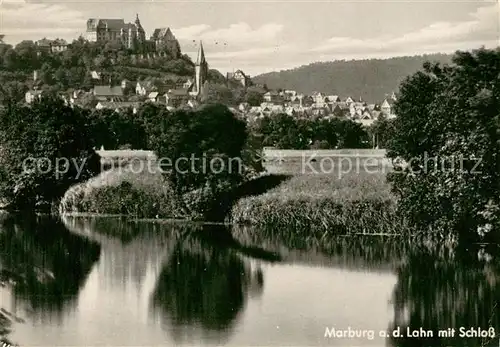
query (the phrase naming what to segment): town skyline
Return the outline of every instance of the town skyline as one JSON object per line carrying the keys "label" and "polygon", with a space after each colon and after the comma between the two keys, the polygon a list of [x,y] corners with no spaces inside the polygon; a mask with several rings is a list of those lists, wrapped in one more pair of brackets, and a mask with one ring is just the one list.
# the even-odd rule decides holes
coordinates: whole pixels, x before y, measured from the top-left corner
{"label": "town skyline", "polygon": [[434,53],[449,53],[459,49],[466,50],[482,47],[500,46],[499,11],[497,2],[485,1],[476,2],[454,1],[429,2],[425,1],[359,2],[351,3],[337,1],[323,2],[293,2],[263,1],[255,3],[231,1],[202,2],[198,1],[176,2],[135,1],[127,2],[94,1],[90,3],[70,2],[4,0],[0,2],[0,33],[5,34],[5,43],[15,44],[23,40],[37,40],[43,38],[62,38],[71,41],[81,35],[85,36],[85,23],[90,18],[122,18],[127,22],[132,22],[138,13],[148,38],[154,29],[160,27],[170,27],[180,44],[182,51],[195,60],[199,41],[203,41],[209,65],[223,73],[240,69],[253,76],[267,72],[288,69],[315,62],[348,59],[383,58]]}

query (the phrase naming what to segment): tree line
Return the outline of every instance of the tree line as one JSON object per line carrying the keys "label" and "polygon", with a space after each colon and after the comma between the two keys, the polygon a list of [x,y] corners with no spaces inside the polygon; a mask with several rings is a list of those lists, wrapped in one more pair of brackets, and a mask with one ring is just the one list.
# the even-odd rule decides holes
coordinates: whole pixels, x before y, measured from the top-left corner
{"label": "tree line", "polygon": [[[155,151],[159,156],[166,155],[173,161],[184,156],[188,158],[192,155],[205,156],[206,160],[217,157],[220,163],[226,163],[231,158],[243,158],[245,166],[252,170],[262,168],[255,160],[255,154],[265,146],[299,149],[312,148],[352,148],[367,147],[368,134],[359,124],[346,120],[303,120],[284,115],[263,118],[257,123],[247,127],[247,122],[232,113],[227,107],[220,104],[210,104],[195,110],[184,109],[169,111],[164,107],[151,103],[144,103],[135,114],[131,109],[116,112],[111,110],[92,110],[67,106],[58,97],[49,95],[29,106],[11,102],[0,112],[0,146],[2,150],[0,157],[0,195],[17,209],[32,208],[47,208],[73,184],[97,174],[100,169],[98,157],[94,151],[102,146],[107,150],[120,149],[146,149]],[[237,174],[226,172],[212,175],[200,170],[201,174],[179,175],[174,172],[167,178],[177,190],[179,197],[188,191],[206,186],[213,190],[227,188],[242,179],[243,171]],[[74,158],[69,171],[56,175],[49,165],[55,165],[57,158]],[[24,161],[28,157],[39,158],[50,158],[40,167],[38,162],[30,162],[27,168]],[[77,170],[82,164],[86,170],[81,172]]]}

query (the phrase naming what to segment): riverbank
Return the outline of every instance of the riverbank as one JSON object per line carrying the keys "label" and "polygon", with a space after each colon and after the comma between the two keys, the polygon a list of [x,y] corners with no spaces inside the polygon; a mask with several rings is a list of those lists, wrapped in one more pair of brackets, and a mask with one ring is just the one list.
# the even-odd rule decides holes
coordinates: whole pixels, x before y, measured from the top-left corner
{"label": "riverbank", "polygon": [[[403,234],[409,232],[396,213],[397,202],[385,178],[385,171],[355,171],[341,176],[333,174],[297,174],[293,175],[267,174],[256,177],[223,197],[217,197],[207,205],[204,221],[252,225],[269,228],[295,228],[308,231],[316,235],[364,233],[373,234]],[[63,214],[78,214],[82,213],[124,215],[138,219],[161,218],[181,219],[186,217],[175,203],[170,189],[159,172],[152,173],[145,170],[139,173],[132,165],[106,171],[86,182],[70,188],[62,200],[59,211]]]}

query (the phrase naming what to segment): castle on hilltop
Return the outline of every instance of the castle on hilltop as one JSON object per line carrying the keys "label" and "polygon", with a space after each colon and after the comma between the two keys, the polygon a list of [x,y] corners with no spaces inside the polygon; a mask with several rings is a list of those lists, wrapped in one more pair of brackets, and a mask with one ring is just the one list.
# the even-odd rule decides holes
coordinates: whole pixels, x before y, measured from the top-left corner
{"label": "castle on hilltop", "polygon": [[125,23],[124,19],[113,19],[91,18],[87,20],[86,36],[87,40],[91,42],[108,43],[106,42],[121,43],[125,48],[140,52],[160,52],[167,53],[176,58],[181,54],[179,43],[169,28],[159,28],[155,29],[150,39],[146,39],[146,33],[140,22],[139,16],[137,13],[135,23]]}

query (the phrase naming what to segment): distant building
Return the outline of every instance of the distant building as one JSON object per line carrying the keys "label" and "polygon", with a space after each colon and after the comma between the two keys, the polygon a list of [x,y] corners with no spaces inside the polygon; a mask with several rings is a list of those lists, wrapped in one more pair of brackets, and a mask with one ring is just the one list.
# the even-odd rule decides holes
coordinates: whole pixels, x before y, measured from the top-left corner
{"label": "distant building", "polygon": [[163,83],[156,81],[149,80],[145,81],[140,81],[136,83],[135,91],[137,95],[146,96],[150,94],[152,92],[158,92],[161,94],[166,92],[169,88]]}
{"label": "distant building", "polygon": [[146,43],[145,31],[144,30],[137,14],[135,23],[125,23],[123,19],[106,19],[92,18],[87,21],[87,40],[93,42],[99,42],[104,43],[109,42],[116,43],[120,43],[127,48],[136,50],[142,48]]}
{"label": "distant building", "polygon": [[329,95],[325,97],[325,102],[328,103],[336,103],[341,102],[341,100],[339,96],[337,95]]}
{"label": "distant building", "polygon": [[36,43],[35,44],[38,52],[42,52],[47,53],[51,52],[51,45],[52,41],[46,38],[43,38],[43,39],[36,41]]}
{"label": "distant building", "polygon": [[65,40],[61,39],[57,39],[51,42],[51,52],[54,53],[66,51],[68,47],[68,43]]}
{"label": "distant building", "polygon": [[250,82],[250,76],[245,74],[243,71],[239,69],[232,73],[227,73],[227,80],[230,81],[235,81],[242,85],[244,87],[248,86]]}
{"label": "distant building", "polygon": [[160,101],[160,93],[156,91],[155,91],[148,93],[148,101],[157,103],[156,102]]}
{"label": "distant building", "polygon": [[154,30],[154,31],[150,39],[154,44],[155,50],[158,52],[164,52],[169,54],[176,58],[180,56],[181,52],[180,46],[178,41],[173,34],[170,28],[158,28]]}
{"label": "distant building", "polygon": [[283,93],[285,97],[286,100],[293,101],[298,97],[297,92],[294,90],[285,90]]}
{"label": "distant building", "polygon": [[122,101],[122,100],[124,96],[123,89],[119,86],[95,86],[93,90],[93,94],[96,98],[97,100],[102,101]]}
{"label": "distant building", "polygon": [[189,99],[189,91],[186,89],[171,89],[164,95],[166,104],[168,108],[177,108],[182,106],[183,105],[187,104],[187,103]]}
{"label": "distant building", "polygon": [[25,95],[25,99],[26,103],[30,104],[34,102],[34,101],[38,99],[38,100],[41,99],[42,95],[42,91],[40,90],[28,90]]}
{"label": "distant building", "polygon": [[190,79],[188,79],[185,83],[184,81],[182,88],[185,89],[190,89],[193,85],[194,84],[192,80]]}
{"label": "distant building", "polygon": [[392,97],[386,97],[382,103],[380,107],[381,112],[386,116],[390,116],[394,113],[393,106],[396,100],[396,96],[393,92],[391,96]]}
{"label": "distant building", "polygon": [[92,71],[90,72],[92,79],[99,80],[101,79],[101,74],[99,72],[95,71]]}
{"label": "distant building", "polygon": [[322,93],[318,92],[314,92],[312,95],[313,100],[314,102],[314,106],[320,108],[324,107],[325,105],[325,97]]}
{"label": "distant building", "polygon": [[278,92],[274,91],[267,91],[263,96],[264,101],[270,103],[279,102],[281,98],[280,97]]}
{"label": "distant building", "polygon": [[347,97],[344,101],[346,104],[350,104],[354,102],[354,101],[351,97]]}
{"label": "distant building", "polygon": [[52,40],[45,38],[42,39],[35,42],[38,56],[42,53],[53,53],[62,52],[68,49],[68,44],[65,40],[61,39],[58,39]]}
{"label": "distant building", "polygon": [[152,87],[151,85],[146,82],[137,82],[136,85],[135,91],[137,95],[139,95],[144,96],[148,94],[148,92]]}
{"label": "distant building", "polygon": [[314,104],[314,100],[315,101],[313,97],[309,95],[302,97],[302,105],[305,107],[310,107]]}
{"label": "distant building", "polygon": [[247,112],[249,111],[251,107],[249,103],[248,102],[244,102],[239,104],[238,109],[241,112]]}
{"label": "distant building", "polygon": [[140,106],[139,103],[133,102],[112,102],[102,101],[97,104],[95,108],[98,110],[105,109],[109,109],[114,111],[117,112],[123,111],[128,109],[132,109],[132,112],[135,114]]}
{"label": "distant building", "polygon": [[122,89],[125,89],[131,85],[131,82],[129,80],[125,79],[124,78],[121,82],[121,84],[120,84]]}

